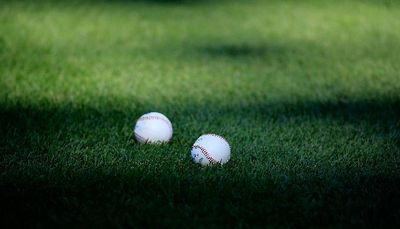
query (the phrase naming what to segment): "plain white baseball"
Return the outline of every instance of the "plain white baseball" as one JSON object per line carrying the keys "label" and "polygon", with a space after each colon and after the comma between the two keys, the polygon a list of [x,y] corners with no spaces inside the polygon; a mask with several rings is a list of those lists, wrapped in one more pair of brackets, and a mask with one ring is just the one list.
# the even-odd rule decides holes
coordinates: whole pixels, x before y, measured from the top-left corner
{"label": "plain white baseball", "polygon": [[135,137],[139,143],[146,144],[144,143],[155,144],[159,144],[167,142],[171,139],[173,134],[173,130],[172,125],[169,119],[164,115],[160,113],[156,112],[151,112],[143,115],[137,120],[134,131]]}
{"label": "plain white baseball", "polygon": [[224,138],[218,135],[212,134],[206,134],[199,137],[195,142],[192,148],[191,155],[194,162],[202,165],[223,164],[227,163],[230,159],[231,155],[231,152],[229,144]]}

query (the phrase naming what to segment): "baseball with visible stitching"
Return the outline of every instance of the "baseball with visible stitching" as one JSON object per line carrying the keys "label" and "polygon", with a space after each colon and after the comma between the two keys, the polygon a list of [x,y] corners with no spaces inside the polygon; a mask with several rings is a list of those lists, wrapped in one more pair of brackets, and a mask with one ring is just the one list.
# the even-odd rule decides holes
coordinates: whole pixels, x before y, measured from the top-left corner
{"label": "baseball with visible stitching", "polygon": [[142,144],[148,143],[149,144],[159,144],[168,142],[172,138],[173,132],[172,124],[168,118],[164,115],[160,113],[156,112],[151,112],[143,115],[137,120],[134,130],[135,137],[138,142]]}
{"label": "baseball with visible stitching", "polygon": [[218,135],[212,134],[204,134],[197,139],[193,145],[191,152],[192,160],[196,163],[203,165],[225,164],[230,160],[231,154],[231,150],[228,142],[222,137]]}

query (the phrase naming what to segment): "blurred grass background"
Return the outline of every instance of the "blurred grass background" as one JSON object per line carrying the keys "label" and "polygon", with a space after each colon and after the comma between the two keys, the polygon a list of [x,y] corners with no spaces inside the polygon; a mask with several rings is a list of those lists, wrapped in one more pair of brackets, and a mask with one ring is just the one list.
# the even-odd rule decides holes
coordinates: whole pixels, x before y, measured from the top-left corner
{"label": "blurred grass background", "polygon": [[[397,1],[184,1],[66,1],[7,1],[0,5],[0,179],[3,223],[33,227],[54,226],[109,226],[122,227],[144,225],[213,227],[230,225],[247,226],[252,224],[278,226],[339,226],[354,225],[383,226],[399,224],[400,152],[400,9]],[[232,160],[224,167],[202,168],[190,162],[190,147],[197,137],[208,131],[223,135],[232,145]],[[140,115],[150,111],[160,111],[171,119],[175,131],[172,143],[162,146],[139,146],[132,137],[133,126]]]}

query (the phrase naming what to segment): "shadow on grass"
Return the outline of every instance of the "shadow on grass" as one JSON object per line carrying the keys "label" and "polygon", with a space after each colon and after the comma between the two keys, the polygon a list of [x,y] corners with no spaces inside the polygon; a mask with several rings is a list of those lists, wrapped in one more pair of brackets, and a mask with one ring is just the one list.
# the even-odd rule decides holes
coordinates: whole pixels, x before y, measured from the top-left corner
{"label": "shadow on grass", "polygon": [[[129,133],[136,117],[143,113],[143,109],[114,109],[109,106],[94,108],[84,106],[77,108],[68,105],[49,108],[12,106],[3,104],[0,109],[1,157],[1,167],[5,168],[1,174],[0,195],[6,223],[41,226],[69,225],[98,226],[123,226],[160,224],[174,226],[178,225],[195,226],[202,224],[221,226],[255,223],[261,226],[266,224],[299,226],[345,225],[349,224],[384,225],[399,223],[400,207],[400,178],[397,167],[388,174],[361,173],[354,174],[350,171],[338,170],[305,176],[284,176],[280,179],[270,177],[267,173],[258,177],[235,166],[234,161],[225,168],[211,168],[201,169],[187,161],[175,161],[173,166],[167,161],[142,166],[138,169],[125,164],[123,169],[117,168],[118,164],[111,165],[79,162],[82,158],[74,158],[74,152],[68,152],[63,160],[51,158],[54,154],[94,147],[101,149],[101,142],[123,149],[133,147]],[[378,136],[393,136],[399,140],[400,103],[396,100],[381,99],[349,102],[308,102],[296,104],[284,103],[221,107],[209,105],[201,109],[192,106],[165,110],[175,116],[180,114],[184,116],[191,115],[197,120],[214,122],[208,117],[217,116],[230,116],[239,121],[245,119],[249,121],[264,119],[280,125],[291,119],[301,121],[326,119],[345,124],[369,126],[369,131]],[[399,146],[390,146],[387,150],[399,149]],[[76,167],[67,167],[75,159]],[[177,125],[186,120],[177,118]],[[177,134],[185,129],[177,127]],[[74,149],[77,144],[82,148]],[[237,144],[233,138],[232,145]]]}
{"label": "shadow on grass", "polygon": [[340,43],[333,45],[324,45],[320,42],[313,42],[302,39],[291,39],[283,41],[281,40],[270,39],[262,41],[232,42],[219,42],[218,40],[201,45],[195,45],[187,44],[185,50],[195,51],[202,56],[210,58],[219,59],[224,58],[235,61],[239,64],[244,60],[249,60],[253,61],[259,59],[263,61],[263,64],[276,63],[285,65],[294,63],[301,66],[308,65],[312,66],[324,64],[328,68],[333,63],[340,61],[341,63],[345,61],[357,63],[370,58],[378,62],[384,60],[391,64],[392,59],[388,58],[394,54],[393,49],[387,49],[386,47],[398,47],[396,39],[388,39],[386,46],[379,49],[366,49],[358,44]]}
{"label": "shadow on grass", "polygon": [[[257,121],[272,121],[277,124],[286,122],[292,118],[300,122],[311,120],[332,120],[344,124],[357,125],[362,124],[368,127],[378,135],[399,131],[400,113],[400,101],[381,98],[355,101],[313,101],[293,103],[285,102],[278,102],[261,104],[231,105],[216,104],[210,103],[179,107],[173,109],[166,107],[161,108],[161,112],[166,112],[180,124],[185,117],[191,116],[196,120],[214,123],[213,120],[229,118],[239,121],[245,119],[257,125]],[[103,130],[112,129],[121,129],[128,126],[132,129],[136,118],[148,111],[144,106],[138,107],[116,107],[109,104],[105,104],[95,107],[83,105],[79,106],[69,105],[55,106],[57,105],[30,106],[8,105],[2,104],[0,108],[0,124],[2,148],[6,145],[17,147],[22,143],[16,140],[7,134],[15,135],[15,139],[27,135],[41,135],[45,133],[54,133],[60,131],[70,137],[81,132],[96,135],[96,131],[102,130],[99,135],[105,135]]]}
{"label": "shadow on grass", "polygon": [[[223,43],[216,41],[201,45],[186,45],[186,49],[197,54],[203,58],[212,59],[213,61],[224,60],[228,60],[239,66],[254,67],[254,69],[262,69],[262,67],[275,66],[281,68],[285,68],[290,65],[293,65],[303,67],[323,64],[327,67],[331,67],[330,65],[338,61],[338,57],[342,58],[344,55],[337,55],[348,49],[346,46],[341,45],[337,45],[333,51],[324,47],[317,43],[299,39],[283,42],[274,40],[249,43]],[[369,58],[375,58],[375,54],[363,53],[363,55],[353,56],[349,55],[349,61],[356,59],[359,61],[364,59],[367,54]],[[353,47],[353,49],[357,49],[357,47]]]}
{"label": "shadow on grass", "polygon": [[[140,174],[128,175],[117,174],[109,175],[101,172],[88,174],[74,174],[76,181],[65,180],[62,186],[51,185],[45,181],[6,184],[2,184],[0,191],[4,219],[2,223],[9,222],[15,225],[30,226],[83,226],[129,226],[142,225],[187,226],[194,227],[205,224],[215,226],[232,226],[241,224],[288,226],[318,226],[363,225],[374,226],[395,225],[399,223],[400,201],[398,193],[400,182],[400,176],[353,176],[350,180],[345,171],[337,173],[336,178],[324,179],[312,176],[302,179],[291,179],[284,181],[272,181],[264,178],[246,177],[224,177],[223,182],[219,176],[208,177],[200,183],[197,177],[193,178],[186,175],[177,176],[154,174]],[[197,167],[198,173],[205,174]]]}
{"label": "shadow on grass", "polygon": [[239,45],[235,45],[213,45],[199,48],[199,50],[214,57],[221,57],[226,56],[234,58],[241,57],[261,57],[281,55],[288,52],[287,48],[276,46],[278,45],[269,46],[265,44],[259,45],[258,46],[252,45],[245,45],[247,44]]}

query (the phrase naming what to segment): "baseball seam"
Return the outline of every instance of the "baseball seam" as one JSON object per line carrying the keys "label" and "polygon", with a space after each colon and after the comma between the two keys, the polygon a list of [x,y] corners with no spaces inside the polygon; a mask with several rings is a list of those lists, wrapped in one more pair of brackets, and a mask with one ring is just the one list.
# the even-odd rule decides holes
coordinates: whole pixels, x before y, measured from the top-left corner
{"label": "baseball seam", "polygon": [[219,162],[217,161],[213,158],[211,156],[205,148],[199,145],[193,145],[193,148],[196,149],[200,149],[200,150],[203,154],[208,160],[211,164],[216,164]]}
{"label": "baseball seam", "polygon": [[147,143],[145,142],[149,141],[137,133],[135,132],[134,131],[135,136],[139,141],[140,139],[143,143]]}
{"label": "baseball seam", "polygon": [[230,146],[227,140],[223,137],[222,136],[210,133],[208,134],[204,134],[207,136],[208,135],[209,136],[213,136],[218,138],[224,141],[227,145],[229,149],[230,150],[231,150]]}
{"label": "baseball seam", "polygon": [[155,116],[146,116],[139,118],[138,122],[139,121],[152,120],[160,120],[166,123],[169,127],[171,131],[173,131],[172,126],[172,125],[169,120],[166,119],[161,117]]}

